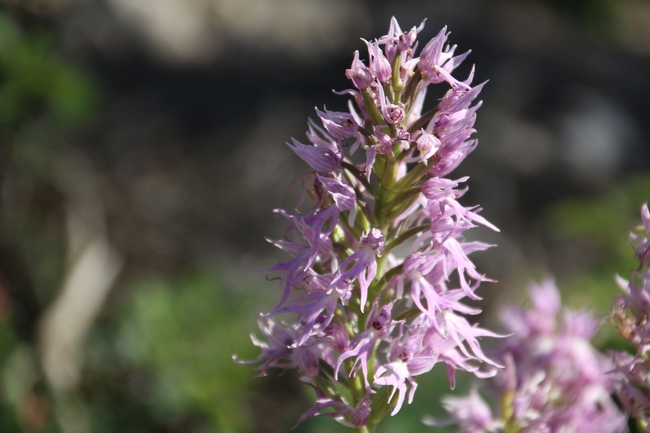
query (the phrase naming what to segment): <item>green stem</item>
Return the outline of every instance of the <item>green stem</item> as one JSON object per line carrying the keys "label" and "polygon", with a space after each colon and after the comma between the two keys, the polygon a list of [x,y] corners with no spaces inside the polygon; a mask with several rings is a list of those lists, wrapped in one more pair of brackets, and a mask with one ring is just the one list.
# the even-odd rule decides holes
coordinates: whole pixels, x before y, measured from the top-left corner
{"label": "green stem", "polygon": [[374,196],[378,195],[377,194],[376,190],[370,185],[367,179],[363,176],[361,174],[354,165],[343,161],[343,168],[352,174],[356,179],[360,181],[367,190]]}
{"label": "green stem", "polygon": [[356,217],[354,226],[349,226],[347,219],[347,215],[343,215],[343,217],[339,219],[339,224],[343,225],[347,229],[356,237],[359,238],[361,237],[362,228],[357,226],[365,227],[362,221],[359,220],[363,214],[363,212],[359,212]]}
{"label": "green stem", "polygon": [[405,105],[405,109],[408,113],[410,111],[414,96],[417,94],[416,90],[418,86],[419,80],[419,74],[416,73],[410,76],[407,81],[403,91],[401,95],[401,100]]}
{"label": "green stem", "polygon": [[[368,220],[368,224],[373,227],[378,227],[379,224],[375,217],[373,213],[368,207],[365,202],[360,202],[356,203],[358,204],[366,219]],[[371,230],[369,226],[366,230],[367,231]]]}
{"label": "green stem", "polygon": [[504,433],[518,433],[522,431],[518,424],[514,416],[513,406],[513,402],[515,394],[514,390],[508,390],[504,395],[501,402],[502,415],[504,422]]}
{"label": "green stem", "polygon": [[370,94],[367,89],[362,91],[362,95],[364,104],[367,111],[370,115],[373,121],[377,125],[386,125],[386,122],[383,117],[373,98]]}
{"label": "green stem", "polygon": [[402,233],[397,237],[386,243],[385,247],[384,252],[387,252],[394,248],[398,246],[411,237],[420,233],[426,230],[430,227],[430,224],[425,224],[416,226],[409,229]]}
{"label": "green stem", "polygon": [[[362,400],[365,395],[365,390],[363,378],[360,376],[363,374],[360,370],[355,376],[349,379],[349,388],[352,394],[354,401],[354,407]],[[346,363],[347,371],[350,372],[354,369],[354,363],[352,359],[348,359],[344,362]]]}
{"label": "green stem", "polygon": [[378,224],[378,228],[386,235],[388,227],[387,223],[386,216],[384,212],[385,207],[389,198],[389,192],[384,190],[384,189],[380,184],[380,190],[378,194],[375,199],[375,210],[374,214]]}
{"label": "green stem", "polygon": [[397,174],[398,165],[397,161],[392,153],[388,153],[386,156],[384,175],[382,180],[382,184],[386,190],[391,190],[395,182]]}
{"label": "green stem", "polygon": [[385,84],[382,84],[385,94],[389,100],[390,101],[394,104],[398,103],[396,101],[395,103],[396,97],[397,96],[395,93],[393,89],[388,83]]}
{"label": "green stem", "polygon": [[[369,298],[373,300],[377,297],[383,288],[395,277],[399,275],[403,272],[403,264],[401,264],[389,270],[389,271],[382,275],[383,271],[385,264],[385,260],[379,263],[383,265],[381,267],[382,269],[378,269],[378,275],[381,275],[381,277],[375,279],[375,281],[370,285],[369,290]],[[380,260],[386,256],[385,254]]]}
{"label": "green stem", "polygon": [[407,189],[414,186],[418,182],[422,180],[422,178],[429,168],[424,163],[418,163],[414,168],[398,181],[394,184],[393,190],[400,190]]}
{"label": "green stem", "polygon": [[[391,65],[392,72],[391,77],[391,84],[397,95],[398,93],[401,97],[401,90],[403,89],[403,85],[400,82],[401,55],[401,51],[396,51]],[[398,100],[393,100],[392,103],[397,104]]]}
{"label": "green stem", "polygon": [[419,194],[421,191],[421,186],[416,186],[406,190],[391,198],[390,202],[385,207],[384,212],[387,216],[388,222],[392,221],[399,216],[418,200]]}
{"label": "green stem", "polygon": [[[379,182],[379,187],[383,186],[381,182],[384,178],[385,164],[385,154],[376,154],[375,161],[372,167],[372,171],[374,175],[375,175]],[[375,193],[375,197],[377,196]]]}
{"label": "green stem", "polygon": [[435,107],[425,113],[408,128],[408,133],[412,133],[416,131],[422,127],[429,121],[431,120],[438,111],[438,107]]}
{"label": "green stem", "polygon": [[407,310],[403,311],[396,316],[395,316],[394,320],[397,321],[404,320],[408,320],[412,318],[421,313],[421,309],[413,307]]}

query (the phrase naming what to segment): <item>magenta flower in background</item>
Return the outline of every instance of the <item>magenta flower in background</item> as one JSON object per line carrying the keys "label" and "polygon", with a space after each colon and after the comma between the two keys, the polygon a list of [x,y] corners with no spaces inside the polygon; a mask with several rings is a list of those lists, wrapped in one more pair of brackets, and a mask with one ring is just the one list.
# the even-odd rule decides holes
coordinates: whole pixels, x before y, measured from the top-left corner
{"label": "magenta flower in background", "polygon": [[459,432],[488,433],[526,432],[619,433],[626,430],[626,419],[610,396],[615,386],[614,378],[606,373],[613,367],[612,362],[589,343],[601,322],[585,311],[561,310],[560,296],[553,280],[549,280],[528,289],[532,304],[530,308],[510,308],[503,313],[501,322],[512,335],[494,357],[503,361],[505,368],[494,377],[494,392],[500,402],[499,410],[491,409],[475,391],[468,397],[448,397],[442,402],[452,417],[447,423],[459,424]]}
{"label": "magenta flower in background", "polygon": [[611,313],[611,319],[621,335],[635,348],[635,353],[613,352],[612,357],[617,367],[611,373],[617,380],[617,395],[620,402],[626,411],[635,418],[641,430],[646,431],[650,425],[650,243],[650,213],[646,203],[641,210],[642,228],[645,232],[645,236],[640,236],[634,233],[630,233],[630,238],[639,266],[629,281],[619,278],[619,285],[627,294],[614,300]]}
{"label": "magenta flower in background", "polygon": [[[284,239],[271,242],[292,257],[265,271],[281,282],[284,292],[274,311],[260,315],[259,323],[264,339],[252,341],[261,348],[261,355],[253,362],[262,376],[269,370],[298,369],[302,381],[314,389],[317,400],[298,422],[317,415],[329,416],[359,432],[371,432],[386,414],[396,415],[404,403],[414,400],[418,376],[431,370],[437,364],[445,364],[453,389],[455,370],[463,370],[481,377],[493,376],[501,366],[486,356],[479,345],[482,337],[500,337],[467,321],[463,315],[481,312],[462,303],[464,298],[481,299],[475,292],[482,282],[491,281],[477,271],[468,254],[491,247],[485,243],[464,241],[464,231],[481,225],[498,230],[479,215],[480,207],[465,207],[457,201],[465,191],[458,186],[468,178],[454,180],[444,179],[476,146],[473,125],[480,102],[472,105],[484,84],[472,86],[472,74],[462,82],[451,75],[468,53],[453,57],[455,46],[448,47],[446,28],[427,44],[419,58],[415,56],[416,39],[425,22],[404,33],[393,17],[388,34],[367,43],[367,65],[357,50],[346,74],[354,88],[338,94],[352,96],[349,113],[315,109],[323,127],[310,120],[307,145],[293,138],[288,146],[314,170],[305,177],[306,190],[314,205],[302,216],[278,210],[291,224]],[[434,109],[421,113],[427,87],[432,84],[447,86],[447,92]],[[449,282],[457,276],[458,286]]]}

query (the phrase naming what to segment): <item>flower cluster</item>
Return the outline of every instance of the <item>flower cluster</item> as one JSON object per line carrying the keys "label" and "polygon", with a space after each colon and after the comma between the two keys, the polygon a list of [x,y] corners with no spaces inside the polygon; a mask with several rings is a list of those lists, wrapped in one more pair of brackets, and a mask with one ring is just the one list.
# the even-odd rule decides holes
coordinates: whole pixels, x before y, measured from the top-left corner
{"label": "flower cluster", "polygon": [[626,295],[614,300],[610,317],[621,335],[632,344],[636,351],[633,355],[622,352],[614,352],[613,357],[617,368],[612,372],[619,379],[617,393],[619,400],[626,411],[635,418],[642,426],[643,430],[647,430],[650,420],[650,243],[650,214],[647,204],[642,207],[641,215],[647,238],[634,233],[630,233],[630,239],[633,245],[635,254],[640,263],[637,271],[633,273],[629,282],[619,278],[619,282]]}
{"label": "flower cluster", "polygon": [[[280,302],[269,314],[260,314],[259,325],[265,339],[252,341],[263,350],[255,361],[262,376],[270,369],[298,369],[304,382],[314,389],[318,400],[300,419],[326,414],[359,431],[371,431],[386,413],[397,414],[406,399],[410,404],[417,386],[416,377],[431,370],[436,363],[445,363],[453,387],[455,370],[465,370],[481,377],[493,375],[500,366],[485,355],[478,344],[481,337],[498,336],[469,322],[464,316],[481,312],[461,303],[463,298],[480,299],[475,290],[486,280],[468,258],[468,254],[488,248],[488,244],[464,241],[462,234],[468,229],[481,225],[498,230],[479,215],[479,207],[464,207],[457,201],[466,191],[458,186],[468,178],[453,180],[444,178],[476,147],[477,141],[471,137],[479,103],[472,105],[484,84],[472,86],[473,69],[468,78],[461,81],[451,75],[469,52],[454,56],[455,46],[448,46],[446,27],[424,46],[419,57],[415,57],[416,38],[425,23],[404,33],[392,18],[388,34],[374,41],[366,41],[369,62],[363,63],[357,50],[346,74],[355,88],[340,93],[351,97],[348,113],[316,110],[322,126],[310,121],[307,133],[308,145],[294,139],[287,145],[313,169],[304,178],[305,189],[316,204],[302,216],[279,210],[275,211],[291,224],[284,239],[271,242],[293,257],[267,270],[284,287]],[[440,83],[450,87],[436,106],[422,114],[427,86]]]}
{"label": "flower cluster", "polygon": [[626,419],[619,411],[610,395],[614,386],[613,378],[605,373],[613,367],[608,358],[592,347],[589,341],[599,326],[599,322],[586,312],[565,310],[559,319],[560,305],[560,295],[553,281],[548,280],[537,286],[530,287],[529,292],[533,309],[513,308],[505,311],[502,318],[504,324],[513,334],[498,354],[506,366],[494,379],[496,390],[501,399],[501,414],[496,416],[475,391],[467,397],[444,399],[443,404],[452,415],[452,421],[458,424],[461,432],[563,432],[588,433],[592,432],[613,433],[624,431]]}

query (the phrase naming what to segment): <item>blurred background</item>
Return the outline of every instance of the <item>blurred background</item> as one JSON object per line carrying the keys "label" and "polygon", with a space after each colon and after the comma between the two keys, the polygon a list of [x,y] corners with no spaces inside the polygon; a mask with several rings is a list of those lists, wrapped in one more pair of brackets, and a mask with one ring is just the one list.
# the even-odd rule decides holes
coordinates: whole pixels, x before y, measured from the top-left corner
{"label": "blurred background", "polygon": [[[482,323],[497,330],[499,308],[524,300],[526,283],[554,275],[569,307],[589,309],[604,317],[617,290],[613,275],[628,276],[635,264],[626,236],[639,222],[639,208],[650,196],[650,2],[646,0],[216,0],[0,0],[0,432],[286,433],[314,397],[289,374],[252,380],[254,369],[232,363],[231,355],[253,360],[258,353],[248,337],[256,329],[255,310],[269,311],[281,292],[278,284],[253,273],[286,258],[263,239],[280,237],[287,225],[270,212],[277,207],[292,209],[300,197],[300,177],[308,168],[284,144],[291,136],[301,140],[315,106],[344,111],[347,101],[331,92],[351,87],[344,76],[355,49],[364,50],[363,41],[384,35],[394,14],[404,30],[428,18],[419,40],[426,42],[447,24],[460,51],[473,49],[459,76],[477,64],[476,83],[489,79],[477,123],[479,147],[451,176],[471,176],[464,204],[482,204],[484,216],[503,230],[498,234],[478,229],[472,236],[499,246],[473,257],[481,271],[500,282],[482,287]],[[450,393],[444,370],[422,376],[414,404],[380,426],[382,433],[432,431],[419,423],[423,415],[441,416],[439,397]],[[310,419],[294,431],[316,433],[346,431],[329,419]],[[610,325],[604,324],[596,342],[602,348],[620,345]],[[456,392],[465,393],[472,381],[461,375]]]}

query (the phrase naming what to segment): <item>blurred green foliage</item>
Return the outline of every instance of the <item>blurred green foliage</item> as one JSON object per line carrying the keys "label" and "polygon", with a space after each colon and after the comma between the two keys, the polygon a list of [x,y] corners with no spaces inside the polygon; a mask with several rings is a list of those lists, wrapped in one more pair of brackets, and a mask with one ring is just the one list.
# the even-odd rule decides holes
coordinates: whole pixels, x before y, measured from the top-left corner
{"label": "blurred green foliage", "polygon": [[173,425],[179,423],[186,426],[185,431],[215,431],[224,433],[252,431],[252,418],[247,401],[247,390],[254,372],[250,367],[238,365],[232,359],[233,353],[244,359],[254,359],[259,354],[248,337],[254,326],[251,298],[224,285],[209,272],[198,272],[185,278],[150,278],[130,285],[128,294],[120,300],[120,306],[113,311],[107,323],[91,339],[88,356],[88,372],[106,370],[106,359],[114,360],[110,376],[124,378],[126,389],[124,397],[142,403],[144,411],[139,413],[138,425],[130,424],[134,421],[108,414],[121,408],[93,404],[93,410],[99,421],[95,425],[96,432],[133,431],[150,431],[145,420],[154,425]]}
{"label": "blurred green foliage", "polygon": [[0,216],[0,376],[0,432],[58,432],[38,360],[38,354],[34,342],[35,321],[41,306],[57,293],[64,275],[66,242],[62,221],[60,193],[56,191],[52,175],[53,159],[57,154],[52,143],[56,141],[59,146],[66,140],[52,140],[53,131],[72,131],[91,119],[98,100],[98,89],[86,74],[69,64],[55,51],[53,42],[46,31],[23,28],[12,15],[0,9],[0,169],[2,184],[2,204]]}
{"label": "blurred green foliage", "polygon": [[[557,241],[570,241],[582,244],[580,251],[590,252],[591,259],[587,261],[587,266],[572,273],[558,282],[563,292],[564,303],[575,308],[589,308],[602,317],[608,315],[613,298],[623,294],[614,279],[617,274],[628,280],[633,270],[639,267],[628,239],[628,233],[638,228],[641,223],[640,211],[641,205],[650,199],[650,175],[645,174],[630,177],[619,185],[613,187],[605,194],[590,198],[572,198],[555,204],[549,208],[544,217],[549,237]],[[602,326],[604,345],[618,347],[623,343],[611,325]]]}
{"label": "blurred green foliage", "polygon": [[[6,292],[0,289],[0,365],[3,375],[6,374],[6,366],[8,360],[18,345],[18,343],[14,335],[9,322],[8,307]],[[17,413],[18,406],[7,404],[7,400],[10,396],[7,392],[6,380],[2,380],[2,393],[0,393],[0,431],[5,432],[20,431]]]}
{"label": "blurred green foliage", "polygon": [[603,21],[608,22],[613,18],[612,13],[616,5],[615,4],[616,0],[543,0],[543,2],[547,3],[559,9],[590,22],[602,23]]}
{"label": "blurred green foliage", "polygon": [[0,147],[0,167],[6,199],[4,213],[0,219],[4,225],[0,235],[0,246],[5,246],[20,256],[39,301],[45,304],[56,294],[64,274],[66,242],[63,226],[62,194],[57,181],[57,162],[67,156],[71,137],[97,116],[101,105],[101,88],[90,75],[76,65],[71,65],[56,49],[56,43],[47,31],[36,26],[25,28],[9,13],[0,9]]}
{"label": "blurred green foliage", "polygon": [[0,12],[0,127],[13,124],[43,109],[51,113],[55,122],[64,127],[74,127],[90,119],[94,115],[99,98],[98,88],[88,75],[69,65],[56,54],[53,42],[47,33],[36,31],[25,33],[14,19]]}

